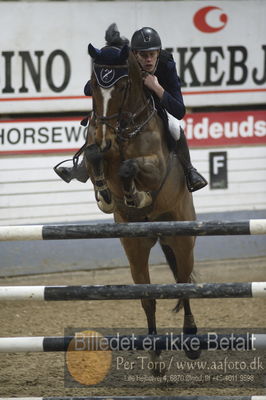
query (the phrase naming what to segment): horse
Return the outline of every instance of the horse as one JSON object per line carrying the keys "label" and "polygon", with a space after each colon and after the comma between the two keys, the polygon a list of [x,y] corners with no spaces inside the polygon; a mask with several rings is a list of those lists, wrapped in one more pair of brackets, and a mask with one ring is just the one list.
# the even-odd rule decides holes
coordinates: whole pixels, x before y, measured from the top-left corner
{"label": "horse", "polygon": [[[183,169],[168,140],[169,134],[164,122],[157,112],[150,92],[143,86],[143,73],[133,53],[126,45],[122,49],[107,46],[99,50],[89,44],[89,53],[93,61],[93,69],[91,77],[91,83],[93,103],[93,114],[88,131],[86,147],[84,156],[89,175],[94,186],[96,201],[102,212],[113,213],[115,223],[195,220],[196,218],[192,195],[187,189]],[[160,236],[159,242],[175,279],[176,283],[191,283],[194,260],[193,251],[196,237],[182,236]],[[149,266],[148,262],[151,249],[159,238],[120,238],[121,242],[129,262],[133,281],[137,284],[150,284]],[[197,329],[188,298],[180,299],[173,311],[177,312],[183,307],[184,313],[183,334],[196,334]],[[155,313],[157,302],[153,299],[142,299],[141,303],[146,315],[149,336],[157,333]],[[188,350],[186,355],[192,359],[199,357],[199,352]],[[160,351],[155,351],[151,354],[153,359],[160,357]]]}

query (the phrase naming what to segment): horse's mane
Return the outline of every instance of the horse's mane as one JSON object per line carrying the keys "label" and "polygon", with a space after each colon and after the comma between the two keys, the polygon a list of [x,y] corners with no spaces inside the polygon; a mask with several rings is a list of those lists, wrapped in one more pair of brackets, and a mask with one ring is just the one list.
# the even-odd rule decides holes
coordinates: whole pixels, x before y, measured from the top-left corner
{"label": "horse's mane", "polygon": [[138,62],[137,62],[136,58],[133,53],[132,50],[130,50],[128,60],[129,65],[129,69],[130,75],[137,79],[138,80],[142,80],[142,72]]}
{"label": "horse's mane", "polygon": [[134,84],[138,91],[140,91],[143,95],[145,98],[146,96],[147,98],[149,90],[145,90],[145,88],[143,84],[143,75],[144,71],[141,68],[133,52],[130,50],[128,59],[129,71],[129,75],[130,79]]}

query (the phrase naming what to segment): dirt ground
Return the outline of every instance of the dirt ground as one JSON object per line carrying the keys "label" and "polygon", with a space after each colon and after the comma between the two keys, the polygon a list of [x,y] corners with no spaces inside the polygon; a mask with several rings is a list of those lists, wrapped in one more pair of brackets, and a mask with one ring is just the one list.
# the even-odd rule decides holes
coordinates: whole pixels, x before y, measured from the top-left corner
{"label": "dirt ground", "polygon": [[[266,367],[265,352],[254,352],[246,358],[246,352],[202,352],[200,360],[210,363],[202,371],[197,368],[191,372],[189,365],[185,364],[184,371],[180,366],[171,371],[171,375],[167,374],[167,380],[155,380],[148,369],[150,364],[146,363],[147,353],[141,352],[140,358],[132,351],[125,355],[120,353],[112,355],[112,367],[104,380],[96,386],[83,386],[70,379],[65,360],[65,353],[0,353],[0,396],[48,396],[135,395],[177,396],[188,395],[266,395],[265,371]],[[104,301],[46,302],[14,301],[0,303],[0,336],[64,336],[65,330],[70,327],[84,330],[102,328],[107,332],[119,331],[123,328],[133,329],[146,328],[146,321],[140,302],[136,301]],[[202,329],[213,331],[223,327],[230,333],[241,327],[252,333],[255,328],[265,328],[265,299],[191,299],[192,309],[201,334]],[[0,279],[0,285],[69,285],[92,284],[127,284],[132,282],[128,267],[111,269],[4,278]],[[266,281],[266,258],[231,260],[215,262],[198,262],[195,269],[197,282],[233,282]],[[171,311],[175,304],[176,300],[159,300],[157,304],[157,325],[160,333],[164,333],[174,327],[181,328],[183,312],[176,314]],[[151,267],[152,283],[172,283],[173,279],[167,265]],[[175,362],[188,360],[182,351],[163,352],[162,358],[167,364],[171,358]],[[135,360],[134,367],[126,369],[126,360]],[[252,369],[247,367],[253,359]],[[239,356],[243,363],[236,363]],[[223,368],[227,361],[227,371]]]}

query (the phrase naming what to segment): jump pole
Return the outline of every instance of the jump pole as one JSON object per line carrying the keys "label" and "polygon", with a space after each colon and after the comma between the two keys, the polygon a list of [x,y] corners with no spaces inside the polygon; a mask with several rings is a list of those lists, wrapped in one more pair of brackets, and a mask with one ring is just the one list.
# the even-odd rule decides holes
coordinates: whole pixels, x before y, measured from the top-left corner
{"label": "jump pole", "polygon": [[0,226],[0,241],[31,240],[53,240],[76,239],[103,238],[138,237],[184,236],[206,236],[229,235],[253,235],[266,234],[266,219],[250,219],[252,220],[236,221],[177,221],[137,223],[125,223],[117,224],[113,223],[101,224],[69,224],[47,225]]}
{"label": "jump pole", "polygon": [[0,398],[0,400],[266,400],[266,396],[206,396],[195,396],[168,396],[167,397],[161,396],[102,396],[80,397],[34,397],[4,398]]}
{"label": "jump pole", "polygon": [[77,300],[121,300],[144,299],[166,299],[189,298],[241,298],[266,297],[266,282],[248,282],[246,283],[220,283],[182,284],[144,284],[122,285],[94,285],[72,286],[0,286],[0,301],[23,300],[56,301]]}
{"label": "jump pole", "polygon": [[102,396],[80,397],[35,397],[3,398],[1,396],[0,400],[266,400],[266,396],[206,396],[195,396],[168,396],[167,397],[161,396]]}
{"label": "jump pole", "polygon": [[68,351],[71,342],[71,347],[70,351],[82,351],[87,350],[100,351],[104,350],[119,351],[135,351],[139,350],[146,351],[153,350],[180,351],[198,348],[198,349],[212,351],[221,350],[225,351],[240,350],[253,351],[266,349],[266,334],[249,333],[243,334],[217,334],[214,332],[202,335],[138,335],[133,334],[129,335],[119,335],[114,336],[106,335],[104,337],[94,336],[87,336],[81,332],[74,336],[44,337],[0,337],[0,353],[35,352],[64,352]]}

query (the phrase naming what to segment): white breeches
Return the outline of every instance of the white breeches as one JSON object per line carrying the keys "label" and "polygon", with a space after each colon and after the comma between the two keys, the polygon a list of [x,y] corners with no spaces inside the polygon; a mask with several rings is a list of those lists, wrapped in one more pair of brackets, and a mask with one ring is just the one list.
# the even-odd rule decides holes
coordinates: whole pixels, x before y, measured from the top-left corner
{"label": "white breeches", "polygon": [[169,128],[170,133],[174,140],[177,141],[180,139],[180,129],[182,126],[181,121],[180,121],[176,118],[167,112]]}

